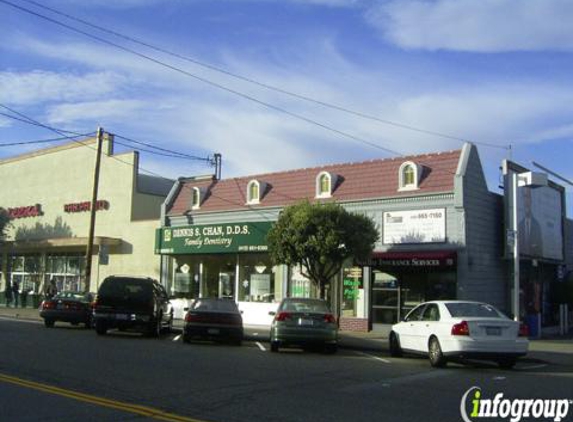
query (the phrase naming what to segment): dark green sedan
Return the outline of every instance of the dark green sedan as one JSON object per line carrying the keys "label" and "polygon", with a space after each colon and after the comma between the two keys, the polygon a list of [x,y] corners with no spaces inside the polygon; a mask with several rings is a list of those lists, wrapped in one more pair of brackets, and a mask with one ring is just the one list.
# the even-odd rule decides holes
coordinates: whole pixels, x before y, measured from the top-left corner
{"label": "dark green sedan", "polygon": [[279,348],[292,345],[305,347],[321,347],[325,352],[332,353],[336,352],[338,344],[338,325],[326,301],[319,299],[297,298],[285,298],[279,306],[277,312],[270,312],[274,317],[270,333],[271,352],[278,352]]}

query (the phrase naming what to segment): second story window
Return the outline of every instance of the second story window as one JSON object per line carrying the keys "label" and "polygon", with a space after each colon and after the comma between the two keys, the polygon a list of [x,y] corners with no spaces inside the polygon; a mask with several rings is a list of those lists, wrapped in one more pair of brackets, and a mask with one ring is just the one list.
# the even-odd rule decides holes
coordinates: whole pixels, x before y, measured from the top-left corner
{"label": "second story window", "polygon": [[418,189],[418,184],[419,180],[420,172],[419,166],[413,162],[405,162],[400,166],[399,173],[399,185],[398,190],[414,190]]}
{"label": "second story window", "polygon": [[322,172],[317,176],[316,183],[316,198],[326,198],[331,197],[332,193],[332,177],[330,173],[326,172]]}
{"label": "second story window", "polygon": [[260,191],[261,187],[259,182],[255,180],[251,180],[253,181],[250,181],[247,187],[247,204],[258,204],[260,201]]}
{"label": "second story window", "polygon": [[201,191],[199,188],[195,187],[192,190],[192,194],[191,209],[199,209],[201,204]]}

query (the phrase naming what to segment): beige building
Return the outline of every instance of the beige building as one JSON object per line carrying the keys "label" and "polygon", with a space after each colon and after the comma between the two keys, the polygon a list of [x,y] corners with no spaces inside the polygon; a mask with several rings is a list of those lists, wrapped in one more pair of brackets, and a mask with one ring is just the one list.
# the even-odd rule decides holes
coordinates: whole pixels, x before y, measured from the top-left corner
{"label": "beige building", "polygon": [[[8,282],[17,282],[22,290],[33,296],[28,301],[29,306],[35,303],[49,281],[54,278],[59,290],[84,290],[87,246],[88,242],[92,191],[97,144],[96,138],[78,141],[21,155],[0,161],[0,178],[4,186],[0,193],[0,206],[9,212],[11,219],[6,238],[0,244],[0,304],[5,302],[5,289]],[[105,134],[103,144],[92,263],[90,291],[95,292],[103,279],[110,274],[137,274],[160,278],[160,258],[154,254],[154,231],[158,225],[161,205],[173,184],[172,180],[140,174],[138,167],[139,156],[137,151],[115,154],[113,136]]]}

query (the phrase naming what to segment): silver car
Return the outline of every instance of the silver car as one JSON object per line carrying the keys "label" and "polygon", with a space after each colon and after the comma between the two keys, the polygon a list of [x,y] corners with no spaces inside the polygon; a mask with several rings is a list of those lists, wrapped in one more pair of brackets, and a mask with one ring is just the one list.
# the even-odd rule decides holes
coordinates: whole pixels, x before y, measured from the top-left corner
{"label": "silver car", "polygon": [[319,346],[326,352],[331,353],[336,352],[338,343],[338,325],[326,301],[319,299],[295,298],[285,298],[279,306],[277,312],[270,312],[275,316],[271,326],[270,337],[271,352],[278,352],[280,347],[295,345],[304,347]]}

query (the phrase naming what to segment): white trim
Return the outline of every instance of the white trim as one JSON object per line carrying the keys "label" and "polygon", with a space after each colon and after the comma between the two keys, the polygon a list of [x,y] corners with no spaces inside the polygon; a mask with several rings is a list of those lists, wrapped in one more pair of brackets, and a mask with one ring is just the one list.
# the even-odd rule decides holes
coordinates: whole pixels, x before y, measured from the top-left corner
{"label": "white trim", "polygon": [[[422,172],[421,166],[412,161],[407,161],[402,163],[399,169],[398,180],[399,184],[398,185],[398,191],[411,191],[419,189],[419,183]],[[404,176],[405,172],[408,167],[412,168],[414,172],[414,184],[405,184]]]}
{"label": "white trim", "polygon": [[[246,191],[247,202],[245,202],[249,205],[258,204],[260,203],[261,193],[261,188],[262,190],[261,184],[258,180],[254,179],[247,184],[247,193]],[[253,185],[257,185],[258,195],[256,198],[252,198],[251,195],[251,188]]]}
{"label": "white trim", "polygon": [[[317,176],[315,180],[315,198],[331,198],[332,196],[334,182],[334,178],[332,174],[326,171],[321,171]],[[321,192],[321,180],[325,175],[328,179],[329,187],[327,192]]]}

